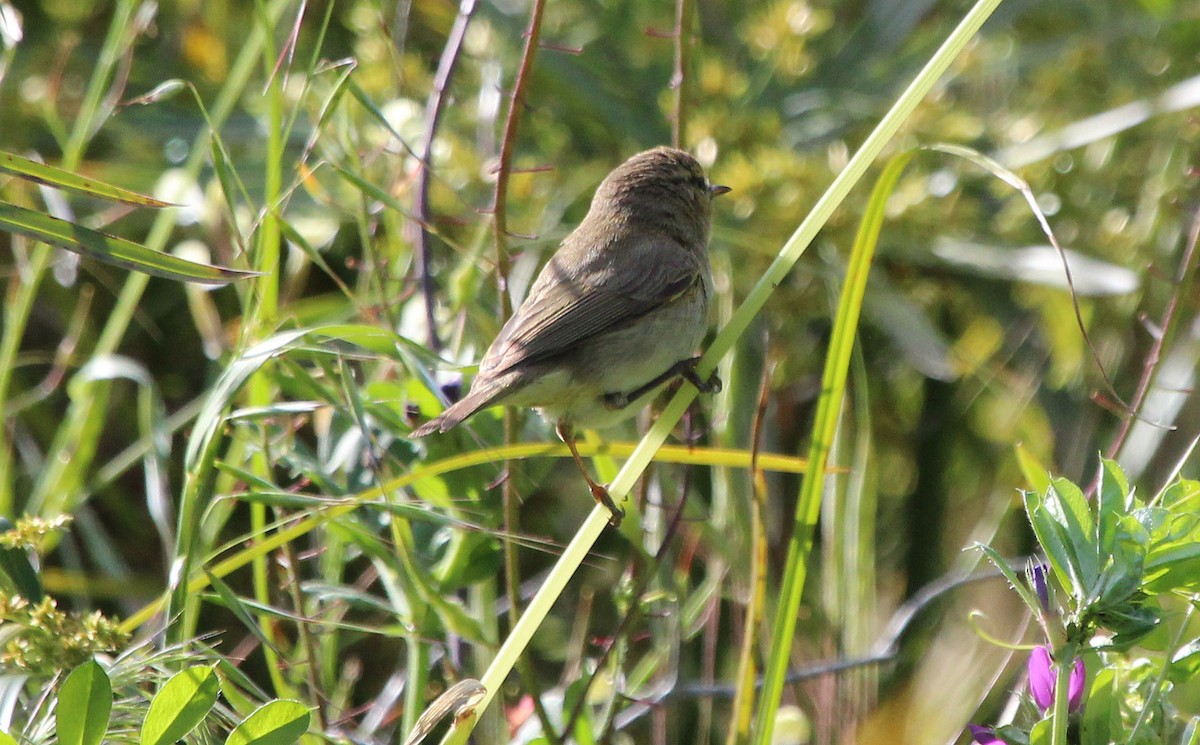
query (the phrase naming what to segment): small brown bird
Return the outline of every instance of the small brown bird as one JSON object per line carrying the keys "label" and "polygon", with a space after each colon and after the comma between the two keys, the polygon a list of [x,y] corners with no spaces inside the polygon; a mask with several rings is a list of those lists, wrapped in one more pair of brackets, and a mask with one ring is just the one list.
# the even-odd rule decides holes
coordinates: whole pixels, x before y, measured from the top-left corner
{"label": "small brown bird", "polygon": [[604,429],[635,414],[668,382],[682,376],[702,391],[720,390],[716,376],[701,382],[694,370],[698,357],[692,357],[705,332],[712,279],[707,252],[713,199],[731,189],[710,183],[698,161],[682,150],[660,147],[634,155],[610,173],[599,186],[585,219],[563,242],[540,273],[522,303],[486,351],[468,395],[411,433],[412,438],[447,431],[483,408],[497,404],[531,407],[556,424],[557,433],[570,449],[595,498],[612,511],[615,524],[623,516],[606,491],[589,476],[575,445],[572,428],[577,425]]}

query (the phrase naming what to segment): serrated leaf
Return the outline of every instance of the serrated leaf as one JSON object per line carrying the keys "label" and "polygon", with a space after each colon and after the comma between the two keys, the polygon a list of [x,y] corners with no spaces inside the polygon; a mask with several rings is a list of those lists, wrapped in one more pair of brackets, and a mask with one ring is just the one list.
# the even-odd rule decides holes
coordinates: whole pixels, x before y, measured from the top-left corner
{"label": "serrated leaf", "polygon": [[1100,624],[1115,633],[1110,646],[1117,651],[1123,651],[1128,649],[1159,627],[1161,620],[1158,608],[1128,602],[1119,608],[1107,609],[1097,614],[1096,619]]}
{"label": "serrated leaf", "polygon": [[22,179],[101,199],[140,206],[155,207],[164,207],[173,206],[168,203],[95,180],[77,175],[61,169],[6,152],[0,152],[0,172],[8,173]]}
{"label": "serrated leaf", "polygon": [[1113,547],[1109,564],[1102,573],[1092,600],[1102,607],[1107,607],[1127,602],[1141,587],[1145,576],[1144,569],[1145,550],[1142,545],[1122,534]]}
{"label": "serrated leaf", "polygon": [[140,745],[169,745],[183,738],[204,720],[215,704],[220,690],[219,678],[213,668],[197,666],[180,671],[170,678],[153,698],[142,727]]}
{"label": "serrated leaf", "polygon": [[1010,585],[1028,605],[1032,613],[1037,614],[1041,612],[1040,602],[1036,595],[1025,582],[1021,581],[1016,572],[1001,555],[989,546],[977,543],[977,548],[985,553],[988,558],[1002,573],[1008,581]]}
{"label": "serrated leaf", "polygon": [[1115,461],[1103,459],[1100,482],[1097,499],[1097,527],[1099,548],[1102,556],[1113,548],[1119,518],[1126,514],[1129,493],[1128,484],[1124,473]]}
{"label": "serrated leaf", "polygon": [[74,669],[63,682],[56,709],[56,733],[59,745],[100,745],[107,731],[112,704],[112,688],[107,674],[95,660],[91,660]]}
{"label": "serrated leaf", "polygon": [[122,268],[168,279],[209,284],[225,284],[235,280],[257,276],[256,272],[241,271],[225,267],[195,263],[170,254],[158,252],[136,243],[32,210],[0,202],[0,229],[64,248],[80,255]]}
{"label": "serrated leaf", "polygon": [[1035,492],[1026,491],[1024,495],[1024,502],[1028,519],[1053,571],[1054,571],[1060,585],[1065,588],[1076,598],[1083,598],[1084,591],[1071,555],[1070,547],[1064,529],[1046,508],[1042,496]]}
{"label": "serrated leaf", "polygon": [[1178,513],[1190,512],[1194,513],[1200,510],[1200,482],[1192,480],[1180,480],[1172,484],[1165,489],[1157,501],[1163,507]]}
{"label": "serrated leaf", "polygon": [[1070,550],[1070,554],[1085,593],[1093,590],[1099,576],[1100,556],[1097,532],[1090,505],[1080,489],[1067,479],[1057,478],[1052,480],[1052,489],[1046,494],[1045,503],[1046,507],[1062,527]]}
{"label": "serrated leaf", "polygon": [[225,741],[225,745],[291,745],[307,732],[311,715],[306,704],[294,700],[278,700],[262,705],[233,730]]}

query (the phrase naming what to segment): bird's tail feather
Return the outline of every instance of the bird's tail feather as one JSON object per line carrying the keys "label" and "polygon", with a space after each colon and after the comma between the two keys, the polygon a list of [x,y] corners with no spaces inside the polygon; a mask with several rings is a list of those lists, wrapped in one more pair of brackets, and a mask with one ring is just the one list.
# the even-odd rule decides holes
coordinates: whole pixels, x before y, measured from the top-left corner
{"label": "bird's tail feather", "polygon": [[444,433],[457,425],[478,411],[489,406],[505,391],[500,387],[490,386],[469,392],[467,396],[453,404],[439,415],[409,433],[409,438],[419,438],[431,434],[436,431]]}

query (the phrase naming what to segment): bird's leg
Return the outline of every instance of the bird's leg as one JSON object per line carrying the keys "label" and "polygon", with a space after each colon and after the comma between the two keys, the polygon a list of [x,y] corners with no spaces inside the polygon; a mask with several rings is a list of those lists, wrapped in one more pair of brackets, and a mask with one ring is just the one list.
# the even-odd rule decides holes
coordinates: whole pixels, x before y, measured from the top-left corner
{"label": "bird's leg", "polygon": [[699,392],[708,394],[713,393],[719,393],[724,385],[715,369],[706,380],[701,380],[696,370],[701,357],[697,356],[679,362],[675,366],[679,375],[695,387]]}
{"label": "bird's leg", "polygon": [[719,392],[722,388],[722,382],[714,370],[707,381],[702,381],[697,374],[695,369],[701,357],[698,356],[681,360],[673,365],[660,375],[631,392],[626,393],[620,392],[606,393],[603,398],[606,407],[611,410],[617,410],[622,409],[665,382],[676,377],[682,377],[703,393],[712,393]]}
{"label": "bird's leg", "polygon": [[614,503],[605,486],[599,484],[591,478],[575,444],[573,429],[571,425],[561,422],[556,425],[556,433],[568,447],[576,465],[588,484],[593,497],[597,502],[604,505],[611,513],[610,524],[615,527],[619,526],[626,512]]}

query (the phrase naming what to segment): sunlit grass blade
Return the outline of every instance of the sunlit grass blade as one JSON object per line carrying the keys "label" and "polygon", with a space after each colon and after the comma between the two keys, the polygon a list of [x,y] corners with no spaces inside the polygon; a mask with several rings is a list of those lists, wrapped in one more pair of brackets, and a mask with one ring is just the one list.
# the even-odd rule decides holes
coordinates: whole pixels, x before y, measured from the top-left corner
{"label": "sunlit grass blade", "polygon": [[904,170],[916,152],[910,150],[891,159],[877,180],[859,227],[848,261],[848,267],[838,305],[821,383],[821,395],[817,406],[808,456],[811,467],[804,476],[794,516],[794,525],[783,576],[781,593],[774,620],[761,698],[758,702],[753,735],[755,743],[771,743],[775,719],[786,677],[802,595],[806,582],[814,535],[825,487],[826,461],[831,451],[840,420],[846,383],[870,268],[886,212],[886,204]]}
{"label": "sunlit grass blade", "polygon": [[168,203],[93,179],[80,176],[73,173],[10,153],[0,151],[0,173],[7,173],[26,180],[49,186],[100,199],[147,207],[162,207],[173,206]]}
{"label": "sunlit grass blade", "polygon": [[224,284],[234,280],[255,276],[256,273],[218,266],[195,263],[172,255],[158,252],[139,244],[35,211],[9,204],[0,203],[0,229],[58,246],[83,256],[126,269],[172,280],[214,284]]}

